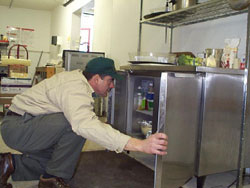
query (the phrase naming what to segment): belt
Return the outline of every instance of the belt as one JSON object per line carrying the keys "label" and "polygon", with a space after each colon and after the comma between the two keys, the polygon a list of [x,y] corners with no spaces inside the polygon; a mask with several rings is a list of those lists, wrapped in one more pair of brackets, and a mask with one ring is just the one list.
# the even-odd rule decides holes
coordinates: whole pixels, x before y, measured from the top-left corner
{"label": "belt", "polygon": [[5,114],[8,116],[22,116],[20,114],[10,111],[12,110],[7,110],[9,111]]}

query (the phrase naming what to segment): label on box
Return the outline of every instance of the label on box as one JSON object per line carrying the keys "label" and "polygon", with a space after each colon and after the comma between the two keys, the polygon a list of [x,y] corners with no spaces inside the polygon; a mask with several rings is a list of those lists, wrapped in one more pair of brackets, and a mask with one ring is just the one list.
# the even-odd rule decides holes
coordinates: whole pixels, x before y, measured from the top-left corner
{"label": "label on box", "polygon": [[31,86],[32,84],[32,80],[29,78],[11,78],[3,77],[1,80],[1,85],[4,86],[2,85],[7,86],[11,85],[20,86]]}
{"label": "label on box", "polygon": [[25,86],[18,86],[12,85],[14,86],[9,86],[1,85],[0,90],[2,94],[12,94],[21,93],[30,88],[31,86],[32,85],[27,86],[23,85]]}

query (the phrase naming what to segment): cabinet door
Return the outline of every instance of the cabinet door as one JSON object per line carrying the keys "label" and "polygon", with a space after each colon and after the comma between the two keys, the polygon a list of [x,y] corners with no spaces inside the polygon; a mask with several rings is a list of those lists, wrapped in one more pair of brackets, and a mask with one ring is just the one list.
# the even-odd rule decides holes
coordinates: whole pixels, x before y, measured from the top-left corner
{"label": "cabinet door", "polygon": [[198,74],[162,73],[160,86],[159,103],[159,111],[158,132],[163,132],[167,134],[169,139],[168,142],[168,154],[164,156],[156,156],[155,175],[155,188],[177,188],[185,184],[191,177],[195,175],[195,166],[197,142],[199,119],[199,113],[201,97],[202,77]]}
{"label": "cabinet door", "polygon": [[242,112],[243,90],[243,76],[239,75],[231,75],[206,73],[204,80],[203,105],[202,129],[201,133],[198,169],[198,175],[201,176],[215,173],[219,173],[238,169],[238,161],[240,142],[240,136]]}

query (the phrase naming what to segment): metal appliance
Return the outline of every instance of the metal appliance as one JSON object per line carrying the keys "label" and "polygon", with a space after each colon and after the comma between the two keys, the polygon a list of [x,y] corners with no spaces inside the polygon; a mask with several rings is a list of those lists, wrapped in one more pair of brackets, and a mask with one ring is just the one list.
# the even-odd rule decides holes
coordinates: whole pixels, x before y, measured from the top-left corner
{"label": "metal appliance", "polygon": [[85,67],[88,61],[94,58],[99,57],[105,57],[105,53],[103,52],[87,52],[71,50],[64,50],[63,53],[63,66],[67,72],[68,71],[79,69],[84,70]]}
{"label": "metal appliance", "polygon": [[[127,71],[122,74],[127,74],[126,81],[117,81],[114,93],[113,116],[112,123],[115,128],[134,137],[141,138],[145,138],[142,133],[138,124],[138,120],[142,119],[153,122],[153,128],[152,132],[164,132],[169,136],[168,153],[166,156],[159,156],[149,155],[130,151],[129,155],[155,171],[155,188],[177,188],[183,185],[193,176],[197,176],[197,187],[201,187],[205,180],[206,175],[236,170],[238,168],[237,163],[239,155],[242,99],[243,83],[243,71],[239,70],[215,68],[186,66],[161,66],[139,65],[130,65],[120,67]],[[142,82],[148,80],[154,82],[154,107],[152,112],[142,111],[135,108],[135,95],[136,89]]]}

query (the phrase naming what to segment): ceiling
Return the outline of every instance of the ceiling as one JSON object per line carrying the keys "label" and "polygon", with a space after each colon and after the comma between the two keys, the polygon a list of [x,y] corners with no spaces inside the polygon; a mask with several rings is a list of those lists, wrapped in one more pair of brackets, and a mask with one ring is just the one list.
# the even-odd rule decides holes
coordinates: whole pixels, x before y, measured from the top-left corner
{"label": "ceiling", "polygon": [[18,8],[22,8],[38,10],[48,10],[48,11],[52,10],[58,6],[62,5],[68,1],[69,0],[0,0],[0,6],[6,6],[11,8],[13,7]]}

